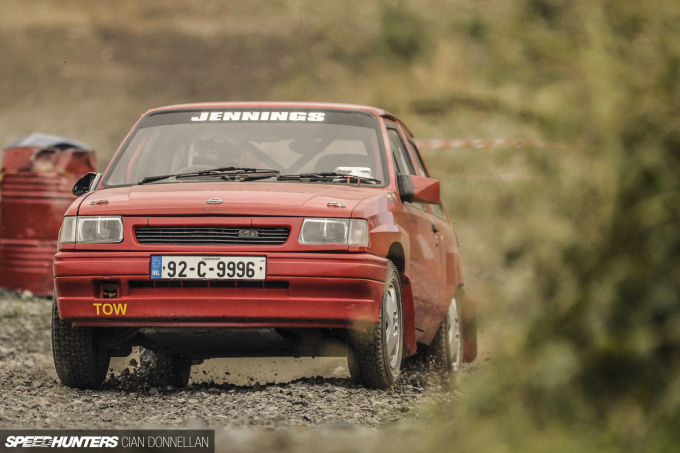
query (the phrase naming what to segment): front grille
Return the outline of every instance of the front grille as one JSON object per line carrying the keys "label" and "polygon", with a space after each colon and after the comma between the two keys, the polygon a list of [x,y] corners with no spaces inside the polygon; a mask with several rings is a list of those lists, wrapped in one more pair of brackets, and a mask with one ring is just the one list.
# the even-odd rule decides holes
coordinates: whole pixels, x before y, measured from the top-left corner
{"label": "front grille", "polygon": [[289,229],[283,227],[269,228],[209,227],[144,227],[136,229],[136,236],[139,243],[144,244],[198,245],[279,245],[285,243],[289,235]]}

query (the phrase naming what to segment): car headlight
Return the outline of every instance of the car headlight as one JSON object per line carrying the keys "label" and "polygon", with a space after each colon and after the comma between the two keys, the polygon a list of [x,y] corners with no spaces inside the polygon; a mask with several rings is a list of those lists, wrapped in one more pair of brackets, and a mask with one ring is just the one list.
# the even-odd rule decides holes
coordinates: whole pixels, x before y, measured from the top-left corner
{"label": "car headlight", "polygon": [[76,235],[76,217],[72,217],[64,217],[62,225],[59,234],[59,243],[75,243]]}
{"label": "car headlight", "polygon": [[351,219],[350,224],[348,236],[348,245],[362,246],[369,247],[369,235],[368,224],[367,220],[363,219]]}
{"label": "car headlight", "polygon": [[362,246],[369,246],[368,225],[366,219],[345,219],[323,218],[305,218],[303,222],[299,237],[299,243],[304,244],[344,244]]}
{"label": "car headlight", "polygon": [[91,216],[77,217],[68,216],[64,218],[59,237],[59,243],[120,243],[123,239],[123,227],[121,217],[112,216],[108,217]]}

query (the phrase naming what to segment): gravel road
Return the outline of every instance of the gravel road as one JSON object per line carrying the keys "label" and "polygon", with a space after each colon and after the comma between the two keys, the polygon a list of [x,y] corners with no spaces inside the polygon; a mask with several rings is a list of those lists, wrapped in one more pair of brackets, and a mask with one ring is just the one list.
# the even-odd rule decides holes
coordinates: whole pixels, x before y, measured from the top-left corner
{"label": "gravel road", "polygon": [[218,447],[229,445],[228,451],[299,451],[300,444],[310,447],[322,441],[325,451],[334,451],[333,438],[350,438],[357,443],[351,451],[371,451],[376,441],[375,433],[388,431],[407,432],[429,415],[431,407],[437,403],[456,403],[462,396],[421,369],[423,365],[408,365],[396,387],[390,391],[377,391],[355,386],[350,380],[345,359],[234,359],[209,361],[193,369],[189,387],[183,390],[149,387],[143,380],[144,371],[135,365],[138,361],[132,357],[115,360],[102,391],[80,391],[63,386],[57,379],[52,360],[50,341],[50,301],[0,291],[0,428],[171,428],[216,429]]}

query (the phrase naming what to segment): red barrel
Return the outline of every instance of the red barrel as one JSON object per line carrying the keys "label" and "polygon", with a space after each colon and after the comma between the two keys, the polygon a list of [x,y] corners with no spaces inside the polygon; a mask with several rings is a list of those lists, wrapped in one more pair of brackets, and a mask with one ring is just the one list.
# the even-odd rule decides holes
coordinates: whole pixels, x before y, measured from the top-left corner
{"label": "red barrel", "polygon": [[70,191],[79,177],[95,169],[94,153],[81,144],[61,137],[33,134],[9,145],[4,151],[0,179],[0,287],[18,290],[30,290],[34,295],[49,296],[53,292],[52,258],[56,252],[58,235],[64,213],[75,198]]}

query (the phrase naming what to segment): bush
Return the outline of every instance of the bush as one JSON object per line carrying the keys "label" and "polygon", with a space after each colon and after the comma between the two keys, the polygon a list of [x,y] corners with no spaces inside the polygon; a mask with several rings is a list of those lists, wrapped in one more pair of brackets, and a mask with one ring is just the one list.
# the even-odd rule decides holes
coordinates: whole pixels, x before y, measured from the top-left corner
{"label": "bush", "polygon": [[544,177],[552,183],[522,208],[528,214],[522,232],[507,239],[506,246],[509,272],[532,275],[513,296],[503,298],[498,309],[515,327],[502,359],[480,380],[469,385],[466,412],[456,426],[461,448],[491,450],[509,446],[511,451],[552,450],[671,450],[680,443],[680,271],[677,265],[680,247],[680,37],[675,30],[680,17],[680,5],[673,2],[640,3],[633,0],[568,2],[530,0],[517,2],[511,14],[485,24],[491,46],[484,50],[499,57],[482,75],[496,84],[518,86],[529,99],[551,99],[547,107],[535,104],[546,120],[536,126],[546,135],[581,143],[575,150],[554,156],[554,164],[544,167]]}
{"label": "bush", "polygon": [[380,26],[380,40],[388,55],[394,56],[405,61],[411,61],[420,55],[425,51],[427,44],[427,29],[424,21],[415,11],[411,11],[406,8],[402,2],[386,2],[381,5]]}

